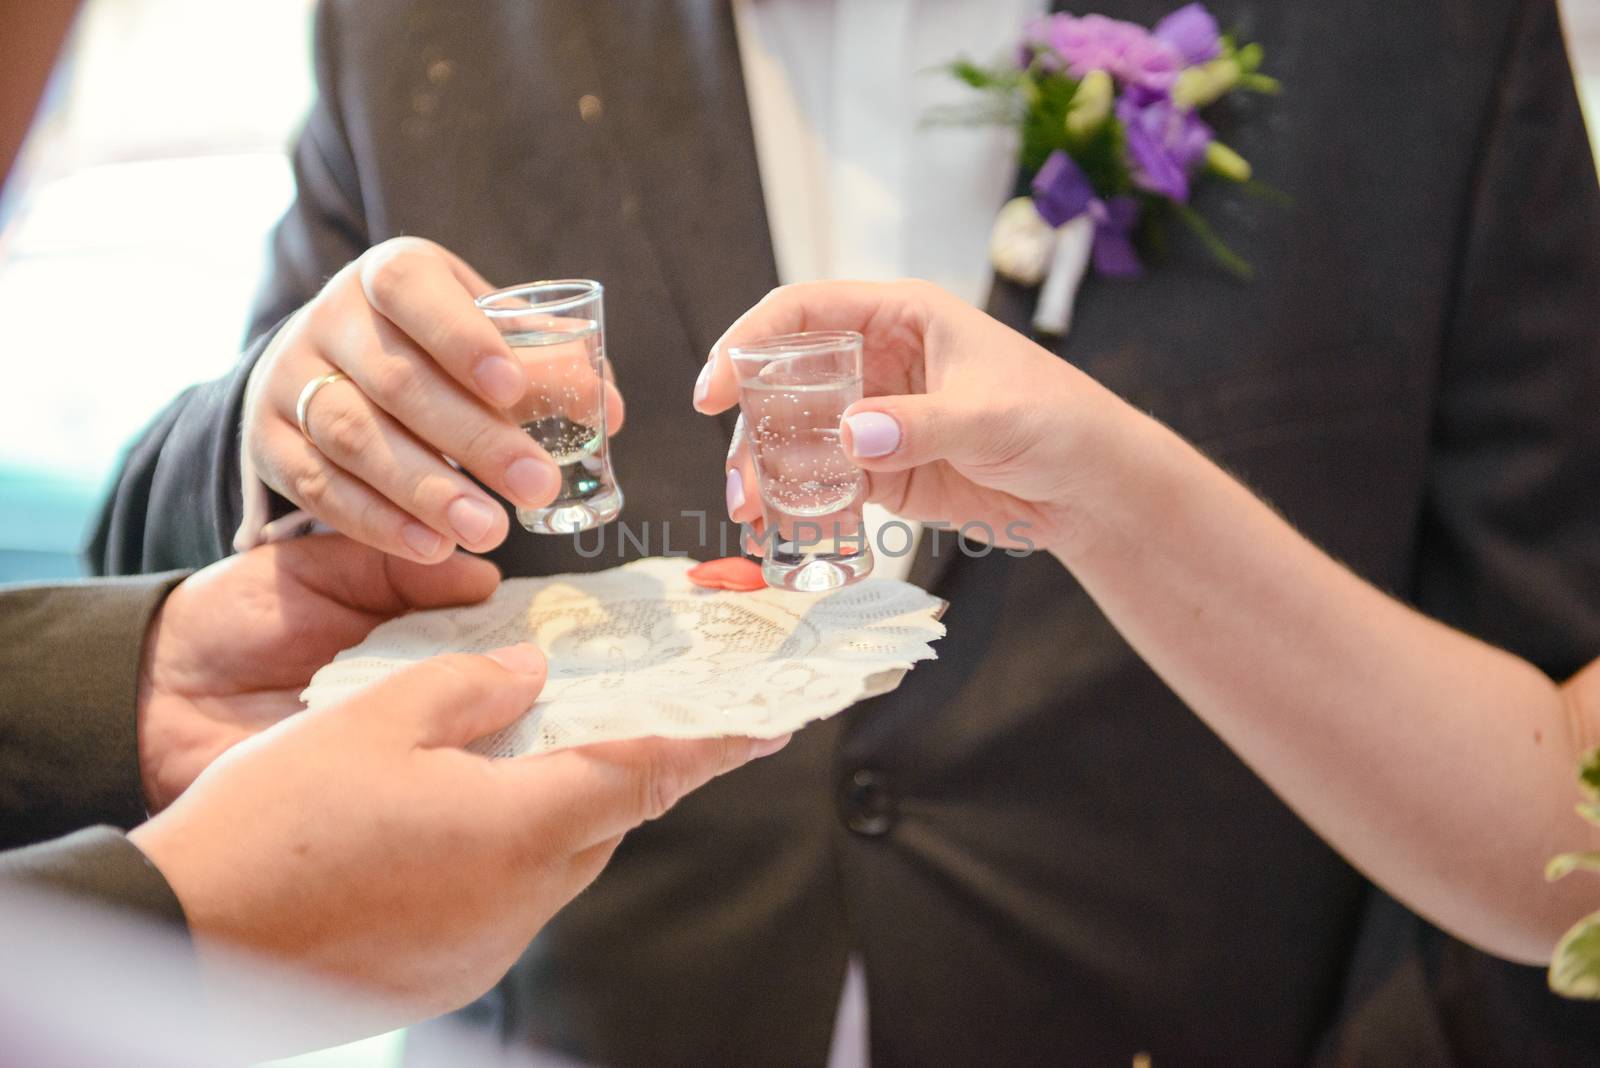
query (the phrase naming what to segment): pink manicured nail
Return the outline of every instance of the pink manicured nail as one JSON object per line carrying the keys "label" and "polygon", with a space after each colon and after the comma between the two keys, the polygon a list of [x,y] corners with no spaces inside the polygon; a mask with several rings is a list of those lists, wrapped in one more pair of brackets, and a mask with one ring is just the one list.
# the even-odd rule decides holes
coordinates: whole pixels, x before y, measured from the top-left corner
{"label": "pink manicured nail", "polygon": [[441,535],[429,528],[417,523],[407,523],[402,530],[402,540],[411,550],[420,556],[431,557],[438,551],[443,540]]}
{"label": "pink manicured nail", "polygon": [[464,544],[478,543],[489,531],[499,513],[497,509],[484,500],[468,497],[461,497],[452,502],[447,509],[447,517],[452,528]]}
{"label": "pink manicured nail", "polygon": [[897,449],[901,440],[901,431],[897,422],[885,412],[868,411],[846,417],[845,422],[851,433],[853,454],[857,457],[871,459],[889,455]]}
{"label": "pink manicured nail", "polygon": [[745,504],[746,499],[743,487],[742,474],[738,468],[729,469],[727,474],[725,494],[727,510],[730,517]]}
{"label": "pink manicured nail", "polygon": [[487,656],[507,669],[521,674],[530,675],[543,672],[545,663],[545,659],[538,647],[530,643],[521,643],[488,652]]}
{"label": "pink manicured nail", "polygon": [[507,483],[518,503],[527,506],[538,507],[552,500],[558,488],[560,476],[551,465],[532,457],[524,457],[513,462],[507,470]]}
{"label": "pink manicured nail", "polygon": [[490,356],[480,361],[472,374],[474,379],[486,395],[497,404],[503,407],[513,404],[521,398],[526,388],[526,379],[521,369],[508,359],[498,356]]}
{"label": "pink manicured nail", "polygon": [[709,390],[710,381],[714,364],[708,361],[702,369],[695,384],[693,400],[695,407],[699,408],[704,404]]}

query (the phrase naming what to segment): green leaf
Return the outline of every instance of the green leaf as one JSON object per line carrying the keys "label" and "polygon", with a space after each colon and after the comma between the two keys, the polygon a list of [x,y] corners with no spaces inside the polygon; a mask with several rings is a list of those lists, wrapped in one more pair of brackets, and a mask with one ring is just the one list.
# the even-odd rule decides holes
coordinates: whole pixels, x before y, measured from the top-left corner
{"label": "green leaf", "polygon": [[1058,149],[1070,149],[1066,119],[1078,88],[1078,82],[1064,76],[1047,74],[1040,76],[1026,75],[1022,81],[1027,99],[1027,107],[1022,120],[1021,166],[1025,172],[1036,171],[1050,154]]}
{"label": "green leaf", "polygon": [[1281,82],[1273,77],[1257,73],[1247,73],[1242,75],[1236,84],[1238,88],[1267,95],[1279,95],[1282,90]]}
{"label": "green leaf", "polygon": [[997,98],[978,101],[964,105],[950,105],[931,108],[918,120],[919,128],[930,128],[954,126],[1016,125],[1020,120],[1019,110],[1012,101]]}
{"label": "green leaf", "polygon": [[1188,205],[1173,203],[1172,208],[1176,215],[1201,242],[1212,256],[1226,269],[1238,277],[1247,280],[1253,277],[1253,268],[1227,245],[1203,217]]}
{"label": "green leaf", "polygon": [[963,59],[952,62],[947,69],[951,74],[971,87],[979,90],[994,88],[1001,84],[1002,80],[997,74],[968,60]]}
{"label": "green leaf", "polygon": [[1569,998],[1595,1000],[1600,998],[1600,913],[1595,913],[1583,919],[1566,932],[1556,947],[1548,972],[1548,982],[1551,990]]}
{"label": "green leaf", "polygon": [[1575,852],[1558,855],[1549,861],[1545,870],[1545,878],[1549,881],[1556,881],[1577,870],[1600,873],[1600,852]]}
{"label": "green leaf", "polygon": [[1590,751],[1584,758],[1580,765],[1579,775],[1580,783],[1586,795],[1592,799],[1600,800],[1600,747]]}
{"label": "green leaf", "polygon": [[1290,195],[1274,186],[1256,179],[1252,180],[1242,184],[1238,187],[1248,194],[1283,208],[1291,207],[1295,202]]}

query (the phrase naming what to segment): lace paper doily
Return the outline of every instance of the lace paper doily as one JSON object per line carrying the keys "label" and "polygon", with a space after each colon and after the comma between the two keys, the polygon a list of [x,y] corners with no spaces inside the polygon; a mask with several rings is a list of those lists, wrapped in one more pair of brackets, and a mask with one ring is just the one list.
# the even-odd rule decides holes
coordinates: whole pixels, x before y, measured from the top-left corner
{"label": "lace paper doily", "polygon": [[300,697],[312,708],[329,705],[417,660],[444,652],[483,652],[524,640],[538,643],[549,660],[549,680],[534,707],[519,721],[469,747],[491,756],[514,756],[597,742],[653,735],[686,738],[730,735],[776,737],[894,688],[914,662],[936,657],[930,643],[943,636],[942,602],[911,584],[875,578],[822,596],[782,591],[728,592],[699,589],[686,579],[691,559],[650,558],[600,573],[506,580],[487,602],[469,607],[418,612],[381,624],[364,641],[318,671]]}

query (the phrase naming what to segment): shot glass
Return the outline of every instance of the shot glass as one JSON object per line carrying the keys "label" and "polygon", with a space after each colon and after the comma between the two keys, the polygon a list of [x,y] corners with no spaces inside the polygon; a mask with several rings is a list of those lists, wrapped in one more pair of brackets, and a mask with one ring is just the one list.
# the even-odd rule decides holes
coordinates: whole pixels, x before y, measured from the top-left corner
{"label": "shot glass", "polygon": [[527,531],[544,534],[569,534],[598,527],[616,518],[625,501],[610,462],[606,410],[606,363],[602,284],[591,280],[536,281],[480,296],[476,303],[500,332],[527,376],[528,389],[510,412],[528,434],[546,450],[558,465],[562,482],[556,499],[544,508],[517,508],[517,519]]}
{"label": "shot glass", "polygon": [[869,576],[875,564],[861,515],[866,485],[865,475],[848,459],[840,439],[840,421],[847,406],[862,398],[862,336],[852,331],[786,334],[729,349],[739,382],[741,412],[758,479],[765,520],[763,576],[770,587],[818,593],[844,586]]}

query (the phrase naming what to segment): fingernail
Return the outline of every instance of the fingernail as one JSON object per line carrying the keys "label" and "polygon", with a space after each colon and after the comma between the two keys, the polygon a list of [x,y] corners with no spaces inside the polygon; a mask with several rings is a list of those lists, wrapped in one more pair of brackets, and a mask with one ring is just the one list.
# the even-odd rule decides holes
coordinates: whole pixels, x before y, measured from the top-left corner
{"label": "fingernail", "polygon": [[751,759],[758,759],[772,755],[783,749],[792,738],[792,734],[787,734],[780,737],[771,739],[758,739],[754,740]]}
{"label": "fingernail", "polygon": [[698,408],[704,404],[708,392],[714,364],[708,361],[703,367],[697,379],[694,389],[694,405]]}
{"label": "fingernail", "polygon": [[417,523],[407,523],[402,530],[402,540],[412,551],[423,557],[431,557],[437,552],[443,540],[441,535],[429,528]]}
{"label": "fingernail", "polygon": [[526,380],[520,368],[510,360],[499,356],[489,356],[479,362],[473,373],[474,379],[485,394],[498,405],[507,407],[519,400],[526,388]]}
{"label": "fingernail", "polygon": [[901,438],[900,426],[892,417],[883,412],[869,411],[849,416],[844,420],[852,439],[852,451],[855,456],[863,458],[876,458],[886,456],[898,449]]}
{"label": "fingernail", "polygon": [[446,508],[448,521],[462,543],[469,544],[479,542],[489,531],[499,511],[487,502],[476,498],[459,497]]}
{"label": "fingernail", "polygon": [[522,674],[532,675],[544,670],[545,659],[538,647],[531,643],[520,643],[492,651],[485,655],[509,670]]}
{"label": "fingernail", "polygon": [[559,476],[551,465],[533,457],[524,457],[513,462],[506,471],[507,483],[518,503],[528,506],[540,506],[554,498]]}
{"label": "fingernail", "polygon": [[728,470],[725,493],[727,510],[730,517],[746,503],[742,480],[742,475],[738,467]]}

